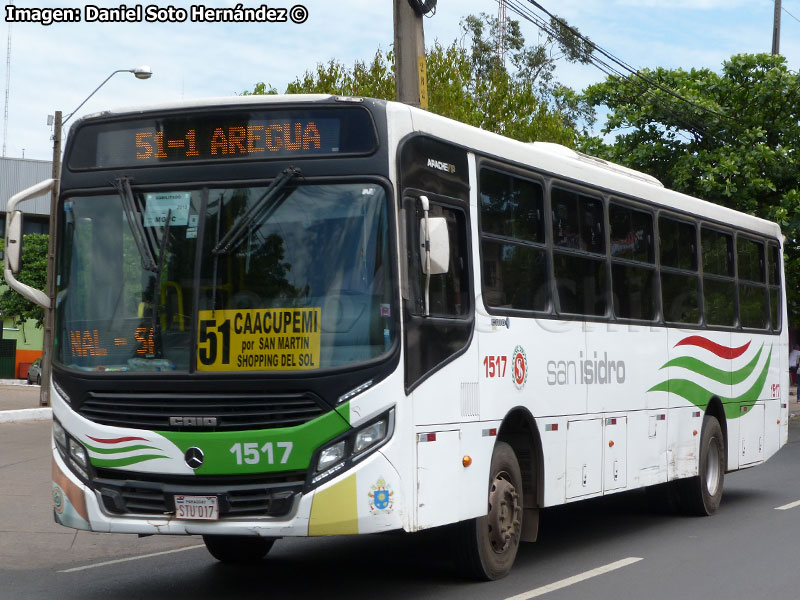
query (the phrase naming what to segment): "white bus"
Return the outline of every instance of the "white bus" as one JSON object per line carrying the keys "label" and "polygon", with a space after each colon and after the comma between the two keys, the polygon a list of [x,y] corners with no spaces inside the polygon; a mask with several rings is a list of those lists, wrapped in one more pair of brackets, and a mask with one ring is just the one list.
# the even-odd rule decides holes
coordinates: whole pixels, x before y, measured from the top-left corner
{"label": "white bus", "polygon": [[[106,112],[84,118],[73,126],[66,145],[58,201],[55,325],[51,381],[55,517],[62,525],[103,533],[202,535],[210,552],[221,561],[258,560],[281,537],[416,531],[455,523],[459,567],[476,578],[497,579],[510,570],[520,542],[536,540],[540,508],[657,485],[693,514],[713,514],[721,502],[724,473],[760,464],[786,443],[788,431],[787,330],[780,229],[777,225],[665,189],[651,177],[547,143],[523,144],[397,103],[326,96],[268,96],[206,100]],[[40,301],[43,296],[17,281],[21,199],[41,193],[52,181],[16,195],[10,202],[5,275],[11,286]]]}

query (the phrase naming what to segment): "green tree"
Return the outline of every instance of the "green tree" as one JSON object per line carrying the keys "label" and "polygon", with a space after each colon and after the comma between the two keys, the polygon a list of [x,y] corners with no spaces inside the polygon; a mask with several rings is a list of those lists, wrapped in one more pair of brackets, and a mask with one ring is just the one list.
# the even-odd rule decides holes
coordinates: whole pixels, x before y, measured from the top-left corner
{"label": "green tree", "polygon": [[[19,281],[39,290],[46,290],[47,268],[48,234],[28,234],[23,236],[22,261],[22,267],[17,277]],[[23,326],[26,320],[31,319],[36,320],[37,327],[42,327],[44,323],[44,309],[23,298],[20,294],[7,287],[0,294],[0,311],[4,319],[12,319],[15,326]]]}
{"label": "green tree", "polygon": [[[553,35],[544,37],[537,45],[527,45],[516,20],[508,20],[503,42],[508,60],[508,66],[499,59],[496,50],[498,19],[483,15],[466,17],[462,22],[463,41],[445,46],[436,41],[427,52],[429,111],[522,141],[549,141],[574,146],[579,138],[580,127],[592,122],[593,112],[579,95],[559,83],[555,76],[555,66],[559,57],[574,62],[587,60],[588,46],[560,24],[553,23]],[[286,93],[316,93],[371,97],[391,100],[395,99],[394,52],[378,49],[370,61],[356,61],[351,69],[334,59],[307,72],[287,86]],[[276,87],[261,82],[244,95],[277,93]]]}
{"label": "green tree", "polygon": [[588,153],[646,172],[658,178],[667,187],[747,213],[778,222],[789,241],[786,246],[786,276],[790,319],[795,322],[800,315],[800,300],[797,291],[800,280],[800,154],[800,75],[790,72],[783,57],[766,54],[748,55],[742,53],[725,62],[720,73],[709,70],[657,69],[640,72],[646,79],[612,77],[585,90],[584,99],[592,106],[605,106],[609,110],[602,133],[616,135],[612,144],[606,144],[599,138],[584,138],[581,148]]}

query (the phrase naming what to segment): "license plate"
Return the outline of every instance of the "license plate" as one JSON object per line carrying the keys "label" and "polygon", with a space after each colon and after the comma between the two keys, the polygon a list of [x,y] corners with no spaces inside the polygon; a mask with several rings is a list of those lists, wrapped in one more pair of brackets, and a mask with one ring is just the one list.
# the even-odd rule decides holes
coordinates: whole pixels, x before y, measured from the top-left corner
{"label": "license plate", "polygon": [[194,520],[219,520],[218,498],[215,496],[201,496],[175,495],[175,515],[177,519]]}

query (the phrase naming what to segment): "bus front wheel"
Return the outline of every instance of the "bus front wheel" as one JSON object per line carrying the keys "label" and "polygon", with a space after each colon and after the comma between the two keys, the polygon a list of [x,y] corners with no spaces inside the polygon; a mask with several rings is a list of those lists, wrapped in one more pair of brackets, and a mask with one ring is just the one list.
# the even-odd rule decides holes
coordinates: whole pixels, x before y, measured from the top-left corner
{"label": "bus front wheel", "polygon": [[275,542],[275,538],[239,536],[219,535],[203,535],[203,540],[209,553],[220,562],[238,564],[258,562],[265,557]]}
{"label": "bus front wheel", "polygon": [[719,508],[723,492],[724,475],[726,468],[726,457],[724,440],[722,430],[717,418],[711,415],[705,415],[703,423],[700,442],[699,455],[698,476],[679,481],[679,498],[683,509],[690,514],[702,516],[714,514]]}
{"label": "bus front wheel", "polygon": [[514,562],[519,545],[522,527],[523,509],[523,493],[521,473],[517,458],[511,446],[504,442],[497,442],[492,456],[490,474],[487,515],[466,521],[458,525],[459,533],[456,537],[456,555],[458,569],[467,577],[480,580],[497,580],[508,574]]}

